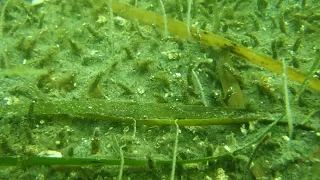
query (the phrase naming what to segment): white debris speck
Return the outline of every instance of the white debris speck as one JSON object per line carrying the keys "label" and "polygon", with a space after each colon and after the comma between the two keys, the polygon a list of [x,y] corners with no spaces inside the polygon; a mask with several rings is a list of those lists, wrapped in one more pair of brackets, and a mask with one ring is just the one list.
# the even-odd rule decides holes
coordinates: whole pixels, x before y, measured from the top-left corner
{"label": "white debris speck", "polygon": [[44,124],[45,122],[45,120],[40,120],[40,124]]}
{"label": "white debris speck", "polygon": [[48,157],[57,158],[61,158],[62,156],[61,152],[50,150],[46,150],[41,152],[37,155],[40,157]]}
{"label": "white debris speck", "polygon": [[181,73],[175,73],[174,76],[175,78],[180,77],[181,77]]}
{"label": "white debris speck", "polygon": [[32,0],[31,3],[33,6],[41,4],[45,2],[45,0]]}
{"label": "white debris speck", "polygon": [[245,126],[245,124],[244,124],[240,127],[240,131],[241,131],[243,135],[247,135],[247,131],[248,132]]}
{"label": "white debris speck", "polygon": [[137,90],[138,94],[142,94],[141,95],[145,93],[145,89],[143,88],[138,88]]}
{"label": "white debris speck", "polygon": [[290,138],[287,136],[282,136],[282,140],[283,139],[288,142],[290,141]]}
{"label": "white debris speck", "polygon": [[229,146],[225,145],[224,148],[226,150],[229,152],[231,152],[231,150]]}

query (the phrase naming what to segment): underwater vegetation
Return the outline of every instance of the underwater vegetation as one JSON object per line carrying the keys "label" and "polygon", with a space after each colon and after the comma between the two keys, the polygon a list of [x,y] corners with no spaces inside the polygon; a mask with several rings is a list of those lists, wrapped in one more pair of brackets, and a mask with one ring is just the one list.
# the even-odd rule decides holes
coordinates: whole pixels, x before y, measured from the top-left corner
{"label": "underwater vegetation", "polygon": [[320,122],[320,2],[315,0],[287,1],[280,0],[276,1],[261,0],[249,1],[237,0],[187,1],[177,0],[70,0],[30,1],[8,0],[1,3],[0,96],[0,155],[0,177],[17,179],[138,179],[318,179],[320,163]]}

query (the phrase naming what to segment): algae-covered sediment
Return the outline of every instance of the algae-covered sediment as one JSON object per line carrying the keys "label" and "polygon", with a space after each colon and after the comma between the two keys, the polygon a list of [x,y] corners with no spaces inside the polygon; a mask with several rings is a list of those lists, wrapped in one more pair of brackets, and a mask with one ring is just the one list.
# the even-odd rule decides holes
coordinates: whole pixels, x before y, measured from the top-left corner
{"label": "algae-covered sediment", "polygon": [[[319,21],[320,5],[319,1],[276,1],[260,0],[254,1],[228,0],[203,1],[161,0],[131,1],[99,0],[52,0],[34,4],[29,1],[9,0],[1,2],[0,97],[0,166],[0,176],[6,179],[199,179],[315,179],[319,176],[319,129],[320,107],[319,84],[320,74],[319,63],[320,25]],[[292,121],[288,126],[288,112],[290,112]],[[288,78],[287,85],[283,85],[283,78]]]}

